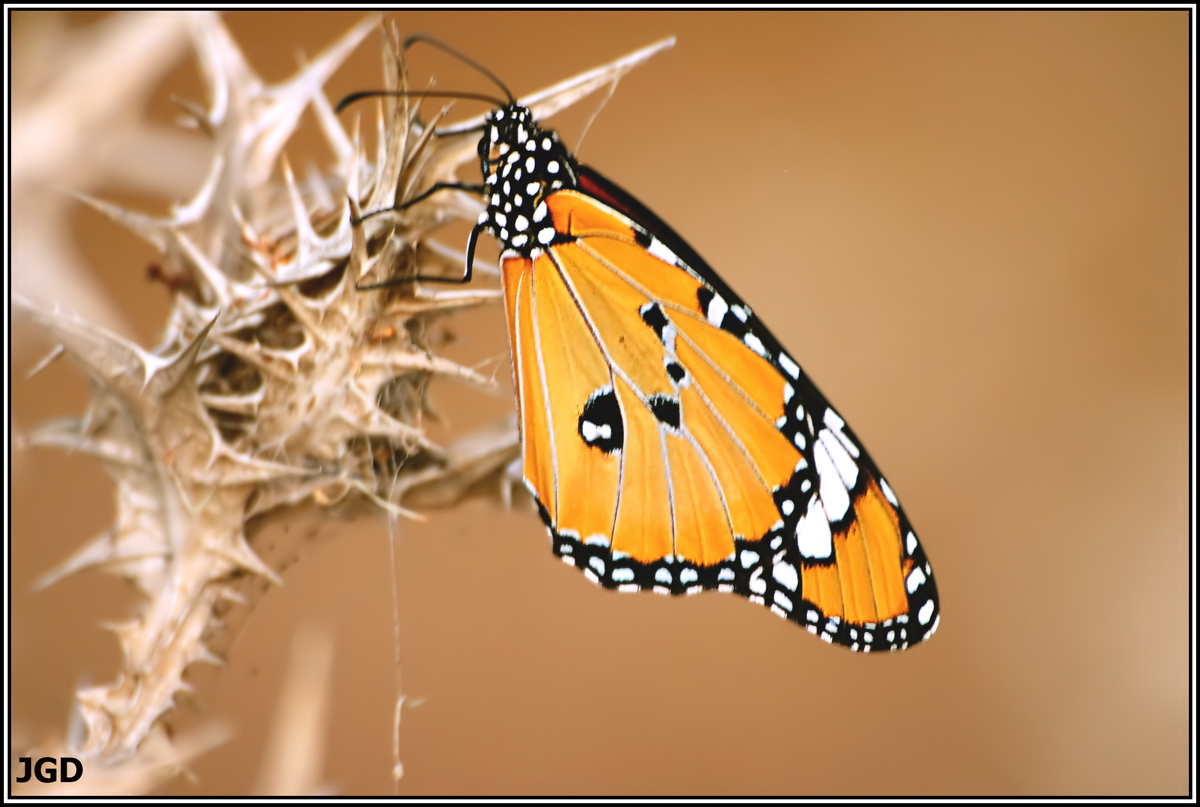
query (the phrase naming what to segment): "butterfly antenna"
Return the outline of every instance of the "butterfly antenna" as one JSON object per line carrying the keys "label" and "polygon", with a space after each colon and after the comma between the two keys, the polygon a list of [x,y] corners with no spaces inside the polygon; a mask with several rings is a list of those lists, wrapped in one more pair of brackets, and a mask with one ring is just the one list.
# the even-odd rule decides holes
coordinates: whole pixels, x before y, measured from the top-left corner
{"label": "butterfly antenna", "polygon": [[501,89],[507,97],[509,104],[515,103],[516,99],[503,82],[492,72],[477,62],[452,47],[437,39],[424,34],[415,34],[408,37],[402,45],[402,50],[406,51],[412,45],[420,42],[433,46],[452,56],[485,76]]}
{"label": "butterfly antenna", "polygon": [[504,102],[492,96],[468,92],[437,91],[397,90],[372,90],[352,93],[344,97],[338,104],[335,110],[338,114],[351,104],[367,98],[390,97],[407,97],[446,98],[484,101],[494,106],[504,106]]}

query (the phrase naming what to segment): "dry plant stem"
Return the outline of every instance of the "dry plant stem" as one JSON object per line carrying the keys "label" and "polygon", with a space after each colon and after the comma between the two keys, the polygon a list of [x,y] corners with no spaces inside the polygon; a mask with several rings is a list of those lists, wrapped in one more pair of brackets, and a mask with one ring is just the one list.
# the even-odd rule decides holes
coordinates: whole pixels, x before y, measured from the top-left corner
{"label": "dry plant stem", "polygon": [[[188,29],[210,92],[207,107],[185,104],[214,145],[207,178],[197,195],[161,220],[82,197],[156,247],[165,273],[179,279],[161,343],[148,350],[82,320],[17,300],[15,308],[84,369],[94,395],[83,417],[46,425],[25,437],[26,444],[55,445],[95,456],[115,481],[117,522],[44,578],[43,585],[91,566],[132,580],[146,598],[134,617],[112,625],[124,656],[116,681],[76,693],[83,730],[72,752],[95,764],[138,764],[139,753],[168,741],[162,727],[191,663],[221,663],[238,626],[303,549],[321,521],[366,508],[413,517],[413,507],[446,507],[477,493],[508,501],[518,445],[513,419],[441,446],[420,428],[427,382],[448,377],[464,388],[490,389],[489,379],[434,352],[422,337],[432,320],[499,299],[495,287],[432,291],[407,284],[386,292],[356,292],[355,285],[408,273],[433,274],[462,269],[429,235],[445,221],[477,218],[481,203],[463,192],[436,193],[400,214],[384,214],[352,226],[360,211],[384,208],[437,182],[459,182],[458,170],[475,158],[476,132],[433,136],[403,100],[389,103],[379,122],[379,151],[367,161],[357,136],[346,133],[321,89],[326,79],[378,23],[368,18],[282,84],[266,86],[254,73],[216,14],[194,14]],[[312,109],[333,156],[328,172],[298,181],[281,155],[304,110]],[[541,94],[529,102],[536,115],[555,111],[614,81],[667,43],[659,44]],[[264,524],[300,515],[315,529],[290,531],[291,543],[257,541]],[[384,35],[386,86],[406,86],[395,30]]]}

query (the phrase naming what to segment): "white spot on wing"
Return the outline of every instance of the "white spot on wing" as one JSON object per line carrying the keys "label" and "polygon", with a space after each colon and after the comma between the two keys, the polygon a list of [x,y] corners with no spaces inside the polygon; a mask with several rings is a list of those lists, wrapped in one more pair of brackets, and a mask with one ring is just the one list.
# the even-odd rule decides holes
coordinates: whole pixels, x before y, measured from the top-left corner
{"label": "white spot on wing", "polygon": [[833,462],[847,489],[852,489],[858,479],[858,468],[844,446],[829,428],[821,431],[819,439]]}
{"label": "white spot on wing", "polygon": [[833,431],[841,443],[849,453],[856,458],[859,456],[860,452],[858,448],[842,430],[838,429]]}
{"label": "white spot on wing", "polygon": [[761,356],[766,357],[767,355],[766,348],[758,337],[748,332],[744,337],[743,340],[748,347]]}
{"label": "white spot on wing", "polygon": [[652,255],[669,264],[676,265],[678,260],[676,255],[657,238],[652,238],[648,250]]}
{"label": "white spot on wing", "polygon": [[813,498],[805,514],[799,521],[796,527],[797,546],[802,556],[809,558],[829,558],[832,553],[832,535],[825,511],[820,500]]}
{"label": "white spot on wing", "polygon": [[614,569],[611,576],[614,581],[620,583],[626,583],[634,580],[634,574],[633,570],[627,567],[623,567]]}
{"label": "white spot on wing", "polygon": [[672,357],[676,356],[676,345],[678,332],[673,323],[668,321],[667,327],[663,328],[662,339],[666,351],[666,357]]}
{"label": "white spot on wing", "polygon": [[849,508],[849,498],[847,490],[833,460],[829,454],[824,441],[818,441],[814,446],[814,456],[816,469],[819,475],[820,489],[820,495],[826,514],[830,521],[835,521],[842,518]]}
{"label": "white spot on wing", "polygon": [[910,594],[914,593],[926,580],[924,572],[919,568],[914,568],[908,577],[906,583],[906,588]]}
{"label": "white spot on wing", "polygon": [[[931,599],[921,608],[918,617],[919,621],[923,618],[923,623],[928,621],[929,615],[933,609],[933,603]],[[935,619],[933,624],[926,634],[926,638],[935,632],[940,622],[940,615]]]}
{"label": "white spot on wing", "polygon": [[840,431],[845,425],[844,420],[831,408],[827,406],[824,416],[824,423],[830,428],[836,431]]}
{"label": "white spot on wing", "polygon": [[798,379],[799,371],[799,367],[786,353],[780,353],[779,358],[780,366],[794,379]]}
{"label": "white spot on wing", "polygon": [[758,595],[764,594],[766,589],[766,582],[761,578],[762,568],[760,565],[754,572],[749,582],[749,587],[751,591]]}
{"label": "white spot on wing", "polygon": [[720,326],[728,309],[728,305],[719,294],[714,295],[708,306],[706,313],[707,318],[713,325]]}
{"label": "white spot on wing", "polygon": [[781,562],[774,565],[773,570],[773,576],[777,582],[784,586],[791,591],[796,591],[799,581],[797,571],[792,564],[785,562]]}
{"label": "white spot on wing", "polygon": [[886,480],[881,477],[879,481],[881,489],[888,501],[894,506],[898,506],[898,501],[895,495],[886,481]]}

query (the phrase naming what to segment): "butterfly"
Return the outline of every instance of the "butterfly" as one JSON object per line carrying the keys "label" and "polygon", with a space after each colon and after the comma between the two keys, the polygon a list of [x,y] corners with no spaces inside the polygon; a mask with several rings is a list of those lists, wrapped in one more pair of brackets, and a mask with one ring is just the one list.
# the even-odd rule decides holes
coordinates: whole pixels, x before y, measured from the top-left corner
{"label": "butterfly", "polygon": [[490,72],[435,40],[413,37],[437,45],[483,71],[508,94],[485,118],[478,150],[483,184],[443,186],[478,190],[487,205],[470,234],[464,280],[469,280],[476,239],[486,232],[500,241],[502,281],[520,428],[524,480],[550,533],[554,554],[604,588],[681,595],[712,589],[739,594],[835,644],[861,651],[900,650],[931,636],[939,624],[939,599],[929,562],[894,492],[850,427],[761,321],[687,242],[633,196],[574,157],[555,132],[542,127]]}

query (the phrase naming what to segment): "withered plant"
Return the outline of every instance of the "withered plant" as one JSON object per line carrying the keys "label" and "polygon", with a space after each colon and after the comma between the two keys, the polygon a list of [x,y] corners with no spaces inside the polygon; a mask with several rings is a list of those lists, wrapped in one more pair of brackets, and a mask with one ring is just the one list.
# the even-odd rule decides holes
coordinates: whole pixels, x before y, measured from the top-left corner
{"label": "withered plant", "polygon": [[[163,722],[196,662],[237,663],[224,657],[237,627],[305,546],[302,542],[256,542],[266,524],[301,512],[335,518],[366,508],[396,518],[482,493],[507,503],[518,453],[515,419],[440,445],[423,430],[427,383],[446,377],[484,389],[492,380],[439,354],[426,338],[431,321],[500,299],[495,268],[476,260],[478,281],[464,287],[423,285],[415,276],[462,275],[463,246],[436,241],[436,232],[451,220],[475,221],[483,207],[472,194],[446,189],[404,209],[359,220],[363,212],[393,208],[438,183],[461,181],[476,161],[479,117],[439,132],[446,108],[422,120],[416,100],[378,102],[377,150],[366,155],[357,129],[348,132],[323,93],[324,82],[378,23],[367,19],[284,82],[269,86],[258,78],[216,14],[195,14],[188,26],[209,96],[205,104],[182,103],[183,109],[214,146],[207,176],[197,194],[160,219],[81,195],[84,200],[152,245],[173,298],[159,344],[147,349],[83,319],[17,298],[13,306],[86,373],[94,392],[81,417],[49,423],[22,437],[23,445],[55,446],[93,456],[116,483],[116,522],[44,578],[43,584],[92,567],[131,580],[144,597],[134,614],[110,621],[124,658],[114,681],[77,690],[77,707],[82,729],[65,750],[85,760],[88,770],[128,771],[111,789],[151,789],[188,753],[172,747]],[[522,100],[542,119],[615,80],[668,43],[661,43]],[[313,114],[334,158],[324,170],[299,181],[281,154],[307,109]],[[385,87],[407,87],[399,38],[393,28],[385,34]],[[366,294],[357,287],[384,281],[394,286]]]}

